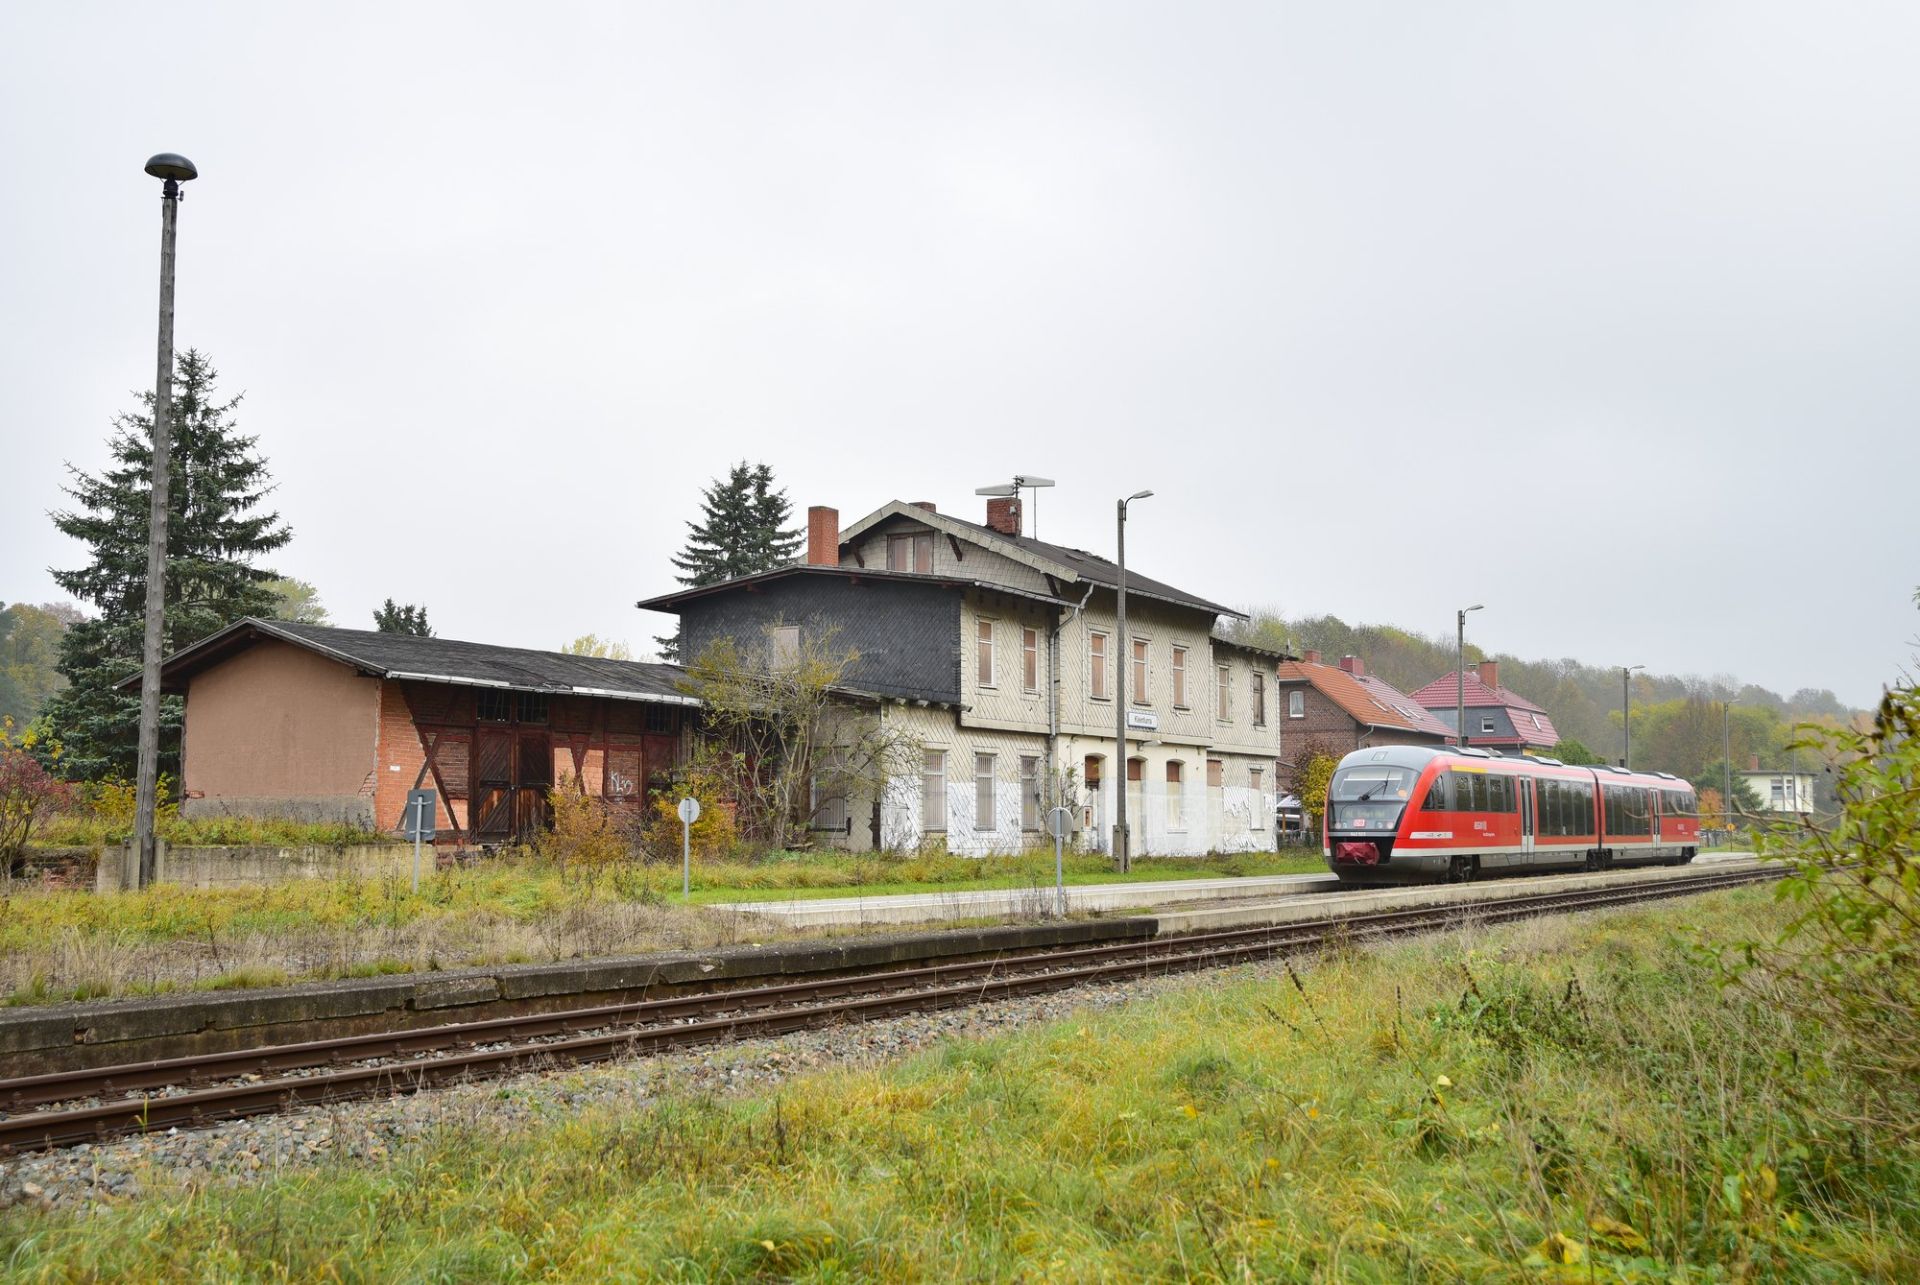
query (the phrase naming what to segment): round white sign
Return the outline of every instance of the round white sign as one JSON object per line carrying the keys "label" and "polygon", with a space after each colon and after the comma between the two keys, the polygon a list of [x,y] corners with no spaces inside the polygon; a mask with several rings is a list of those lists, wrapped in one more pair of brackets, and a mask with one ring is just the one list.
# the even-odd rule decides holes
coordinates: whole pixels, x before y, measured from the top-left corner
{"label": "round white sign", "polygon": [[682,798],[678,805],[678,815],[683,822],[690,825],[698,820],[701,810],[699,802],[694,797]]}

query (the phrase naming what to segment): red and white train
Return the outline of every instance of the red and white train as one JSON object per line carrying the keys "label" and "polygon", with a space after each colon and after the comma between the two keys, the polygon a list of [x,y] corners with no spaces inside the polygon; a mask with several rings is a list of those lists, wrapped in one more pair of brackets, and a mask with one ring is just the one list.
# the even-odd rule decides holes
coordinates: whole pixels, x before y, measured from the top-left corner
{"label": "red and white train", "polygon": [[1644,773],[1606,766],[1571,766],[1540,756],[1504,756],[1474,748],[1399,746],[1357,750],[1343,758],[1331,780],[1323,823],[1323,853],[1331,870],[1342,879],[1360,882],[1440,878],[1460,882],[1490,872],[1573,867],[1598,870],[1620,863],[1684,864],[1694,858],[1701,828],[1694,791],[1688,783],[1667,773]]}

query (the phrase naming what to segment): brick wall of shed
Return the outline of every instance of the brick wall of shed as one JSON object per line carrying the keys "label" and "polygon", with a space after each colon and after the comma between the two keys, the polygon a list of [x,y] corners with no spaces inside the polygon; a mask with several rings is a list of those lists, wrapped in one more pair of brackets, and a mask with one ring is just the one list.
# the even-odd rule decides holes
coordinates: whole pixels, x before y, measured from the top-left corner
{"label": "brick wall of shed", "polygon": [[[425,762],[425,753],[401,683],[389,680],[380,682],[378,750],[375,767],[374,798],[375,826],[379,830],[397,832],[403,828],[407,792],[413,788]],[[437,824],[451,829],[457,827],[458,821],[447,814],[443,802]]]}

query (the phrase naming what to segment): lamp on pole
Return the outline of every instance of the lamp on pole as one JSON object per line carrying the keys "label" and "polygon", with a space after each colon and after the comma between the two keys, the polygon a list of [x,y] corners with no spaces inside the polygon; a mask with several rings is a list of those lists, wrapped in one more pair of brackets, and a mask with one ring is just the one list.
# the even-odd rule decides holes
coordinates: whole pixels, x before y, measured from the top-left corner
{"label": "lamp on pole", "polygon": [[151,157],[144,167],[146,173],[163,181],[161,254],[156,377],[153,413],[148,563],[145,587],[143,658],[137,757],[135,834],[139,887],[151,885],[156,873],[155,816],[157,797],[159,714],[170,471],[170,433],[176,227],[181,183],[197,178],[197,168],[183,156],[165,152]]}
{"label": "lamp on pole", "polygon": [[1463,747],[1466,743],[1464,724],[1464,623],[1466,614],[1484,609],[1484,604],[1477,604],[1457,611],[1456,693],[1456,744]]}
{"label": "lamp on pole", "polygon": [[1722,807],[1725,826],[1730,838],[1732,829],[1733,801],[1731,789],[1730,712],[1734,700],[1730,699],[1723,701],[1723,798]]}
{"label": "lamp on pole", "polygon": [[1623,682],[1623,724],[1624,740],[1623,767],[1631,770],[1630,690],[1630,673],[1645,669],[1645,665],[1621,666]]}
{"label": "lamp on pole", "polygon": [[1125,873],[1132,868],[1126,805],[1129,765],[1126,734],[1127,712],[1126,680],[1131,656],[1131,643],[1127,634],[1126,595],[1125,532],[1129,503],[1154,495],[1153,490],[1141,490],[1117,502],[1117,617],[1115,657],[1117,680],[1115,686],[1116,744],[1114,852],[1118,870]]}

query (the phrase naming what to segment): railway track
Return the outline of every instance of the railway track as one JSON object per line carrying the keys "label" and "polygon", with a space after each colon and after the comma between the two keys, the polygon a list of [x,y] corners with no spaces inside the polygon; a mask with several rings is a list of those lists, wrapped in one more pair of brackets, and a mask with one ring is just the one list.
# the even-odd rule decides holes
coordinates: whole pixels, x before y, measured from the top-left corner
{"label": "railway track", "polygon": [[1748,869],[1606,888],[1525,894],[1433,907],[1360,913],[1302,923],[1252,927],[784,984],[577,1009],[0,1080],[0,1154],[53,1149],[157,1130],[204,1127],[227,1120],[536,1070],[648,1054],[847,1021],[860,1021],[1168,972],[1224,966],[1312,949],[1336,940],[1367,941],[1456,927],[1466,921],[1493,923],[1694,895],[1778,878],[1774,869]]}

